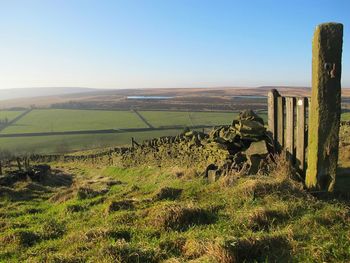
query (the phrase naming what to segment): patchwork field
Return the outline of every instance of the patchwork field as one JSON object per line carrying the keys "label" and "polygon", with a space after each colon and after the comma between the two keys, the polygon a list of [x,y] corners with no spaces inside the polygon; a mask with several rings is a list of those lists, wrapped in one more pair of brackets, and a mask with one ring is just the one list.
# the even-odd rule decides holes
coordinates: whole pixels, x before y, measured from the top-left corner
{"label": "patchwork field", "polygon": [[[41,152],[52,153],[100,148],[109,146],[111,147],[129,144],[132,136],[139,141],[156,137],[179,134],[184,127],[198,126],[202,125],[207,126],[230,124],[234,118],[238,117],[238,112],[193,112],[159,111],[139,111],[141,117],[132,111],[83,110],[47,109],[38,109],[32,111],[1,131],[0,135],[36,133],[41,136],[19,136],[15,138],[0,138],[1,149],[17,152]],[[109,129],[136,129],[131,132],[102,134],[92,134],[96,130],[106,130]],[[91,134],[71,134],[49,135],[53,132],[69,132],[72,131],[91,131]],[[160,128],[165,128],[164,130],[144,129],[149,127],[146,122],[152,125],[155,129]]]}
{"label": "patchwork field", "polygon": [[[90,110],[48,109],[37,109],[30,112],[0,132],[0,135],[36,133],[41,136],[29,136],[12,138],[0,138],[1,149],[17,152],[37,152],[41,153],[45,152],[50,153],[68,152],[81,150],[94,149],[102,147],[111,147],[129,144],[132,136],[139,141],[161,136],[174,135],[180,133],[184,127],[201,126],[210,126],[227,125],[231,123],[233,119],[238,118],[238,111],[226,112],[165,111],[138,111],[142,118],[132,111]],[[0,111],[0,119],[8,118],[9,121],[20,115],[23,111]],[[134,129],[130,132],[120,133],[94,134],[93,131],[98,130],[114,130],[121,129]],[[91,134],[69,134],[49,135],[53,132],[69,132],[72,131],[91,131]],[[342,114],[342,120],[350,120],[350,113],[346,112]],[[265,110],[258,114],[267,122],[267,114]],[[147,125],[147,122],[156,129],[164,128],[164,130],[154,130]]]}

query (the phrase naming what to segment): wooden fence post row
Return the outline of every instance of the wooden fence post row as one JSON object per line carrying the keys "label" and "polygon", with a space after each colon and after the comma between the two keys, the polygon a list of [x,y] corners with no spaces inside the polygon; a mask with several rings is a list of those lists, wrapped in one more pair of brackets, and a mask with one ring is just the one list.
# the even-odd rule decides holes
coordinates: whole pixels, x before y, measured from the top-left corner
{"label": "wooden fence post row", "polygon": [[305,161],[307,130],[306,121],[308,106],[308,98],[304,97],[284,97],[279,94],[277,90],[271,90],[268,95],[268,129],[273,140],[276,151],[279,152],[283,149],[285,149],[288,158],[294,166],[298,168],[300,173],[304,176],[306,166]]}
{"label": "wooden fence post row", "polygon": [[[313,40],[312,77],[312,89],[311,100],[304,97],[300,98],[296,97],[283,97],[275,90],[270,91],[268,95],[268,125],[276,151],[286,150],[287,156],[293,165],[298,168],[302,175],[305,176],[305,181],[307,188],[332,191],[335,184],[338,156],[339,134],[341,103],[341,68],[343,25],[338,23],[326,23],[318,26],[316,29]],[[305,151],[306,147],[308,148],[308,154],[307,159]],[[305,162],[306,158],[308,163],[307,168]]]}

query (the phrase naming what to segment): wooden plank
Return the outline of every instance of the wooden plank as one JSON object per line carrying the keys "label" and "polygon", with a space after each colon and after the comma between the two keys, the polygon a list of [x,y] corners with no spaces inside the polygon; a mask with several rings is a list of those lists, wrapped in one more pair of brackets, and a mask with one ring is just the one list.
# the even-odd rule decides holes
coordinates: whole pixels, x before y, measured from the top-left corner
{"label": "wooden plank", "polygon": [[282,149],[284,145],[284,114],[285,98],[283,97],[277,97],[277,145],[278,143],[277,148],[279,151],[282,150]]}
{"label": "wooden plank", "polygon": [[286,97],[286,128],[285,141],[285,145],[287,156],[293,164],[295,159],[294,136],[294,118],[295,98],[293,97]]}
{"label": "wooden plank", "polygon": [[276,147],[277,143],[277,97],[281,96],[275,88],[268,93],[268,129],[269,131],[274,144],[274,147]]}
{"label": "wooden plank", "polygon": [[303,98],[297,98],[296,115],[296,166],[303,177],[305,174],[305,154],[306,144],[305,140],[307,137],[305,124],[306,122],[306,111],[308,102],[308,98],[303,97]]}

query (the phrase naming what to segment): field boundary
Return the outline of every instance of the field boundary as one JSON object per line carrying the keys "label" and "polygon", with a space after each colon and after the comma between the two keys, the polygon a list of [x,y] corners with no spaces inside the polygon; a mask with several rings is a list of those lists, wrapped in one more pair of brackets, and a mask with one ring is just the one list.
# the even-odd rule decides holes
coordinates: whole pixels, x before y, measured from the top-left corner
{"label": "field boundary", "polygon": [[143,123],[144,121],[144,124],[147,124],[145,125],[152,129],[154,129],[154,126],[145,119],[137,110],[133,109],[132,110],[139,118]]}
{"label": "field boundary", "polygon": [[[47,136],[62,135],[71,135],[94,134],[104,134],[117,133],[140,132],[152,131],[171,130],[179,130],[183,129],[188,126],[178,125],[176,126],[169,126],[154,128],[140,128],[118,129],[114,129],[92,130],[73,131],[51,132],[29,133],[22,133],[4,134],[0,134],[0,138],[21,137]],[[191,129],[198,129],[211,128],[215,126],[213,125],[197,125],[195,126],[191,126]]]}
{"label": "field boundary", "polygon": [[29,109],[20,114],[16,117],[3,126],[0,127],[0,132],[9,126],[15,123],[20,119],[32,111],[34,109],[31,109],[33,108]]}

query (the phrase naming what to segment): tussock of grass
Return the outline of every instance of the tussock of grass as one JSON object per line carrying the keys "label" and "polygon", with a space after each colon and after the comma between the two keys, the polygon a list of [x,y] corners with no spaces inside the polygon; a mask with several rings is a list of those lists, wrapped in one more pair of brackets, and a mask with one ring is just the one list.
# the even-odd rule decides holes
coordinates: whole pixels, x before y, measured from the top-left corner
{"label": "tussock of grass", "polygon": [[[0,262],[192,262],[310,262],[348,262],[350,258],[349,250],[350,212],[345,202],[333,199],[317,199],[304,190],[302,185],[294,180],[293,172],[286,162],[282,161],[273,167],[270,175],[250,176],[229,175],[216,182],[210,184],[203,178],[196,176],[187,177],[187,170],[182,170],[184,174],[178,177],[171,169],[153,168],[127,168],[109,167],[102,170],[95,167],[82,164],[59,164],[63,169],[80,172],[73,176],[74,183],[68,186],[50,187],[37,183],[30,185],[24,181],[7,188],[11,197],[0,192]],[[29,196],[18,196],[25,193]],[[109,191],[98,192],[104,189]]]}
{"label": "tussock of grass", "polygon": [[187,239],[185,243],[182,248],[182,255],[187,259],[195,259],[201,257],[205,252],[205,242],[204,242],[200,240],[193,239],[189,238],[191,239]]}
{"label": "tussock of grass", "polygon": [[66,206],[66,209],[65,209],[67,213],[72,213],[81,212],[87,209],[86,208],[86,207],[83,206],[79,204],[70,204]]}
{"label": "tussock of grass", "polygon": [[51,195],[50,201],[56,203],[62,203],[74,197],[75,195],[74,189],[72,188],[68,188],[70,189],[62,190],[56,193],[52,196]]}
{"label": "tussock of grass", "polygon": [[19,229],[20,230],[14,230],[1,238],[0,240],[2,244],[6,245],[7,244],[13,245],[18,248],[25,247],[33,246],[34,244],[40,240],[40,238],[38,234],[32,231]]}
{"label": "tussock of grass", "polygon": [[181,194],[182,193],[182,189],[173,188],[169,187],[163,187],[165,188],[161,188],[157,194],[152,198],[155,200],[174,200],[178,198]]}
{"label": "tussock of grass", "polygon": [[102,195],[108,192],[108,189],[103,189],[99,191],[97,191],[87,187],[79,187],[76,192],[76,197],[79,199],[84,199],[93,198],[99,195]]}
{"label": "tussock of grass", "polygon": [[205,245],[205,255],[209,262],[226,263],[227,263],[242,262],[238,260],[232,255],[231,255],[230,251],[226,249],[222,246],[220,244],[209,242],[209,243]]}
{"label": "tussock of grass", "polygon": [[159,248],[163,251],[165,251],[165,253],[178,256],[181,256],[183,252],[183,248],[186,242],[186,239],[182,237],[178,237],[174,239],[168,239],[164,240],[159,243]]}
{"label": "tussock of grass", "polygon": [[84,239],[88,242],[99,240],[106,238],[108,239],[109,238],[115,240],[119,240],[130,241],[131,237],[131,234],[129,230],[123,229],[95,228],[97,229],[93,229],[86,231],[83,235]]}
{"label": "tussock of grass", "polygon": [[115,201],[111,201],[108,205],[106,211],[108,213],[110,213],[121,210],[129,210],[134,208],[135,206],[135,200],[127,199],[125,200]]}
{"label": "tussock of grass", "polygon": [[112,186],[119,185],[123,183],[116,180],[107,180],[104,178],[99,181],[93,180],[89,180],[85,182],[80,183],[76,182],[70,187],[60,191],[54,194],[49,200],[56,203],[62,203],[68,200],[75,198],[79,200],[89,199],[106,194]]}
{"label": "tussock of grass", "polygon": [[275,225],[282,222],[289,218],[288,212],[283,210],[277,209],[268,209],[260,207],[259,208],[248,211],[246,215],[242,218],[241,219],[242,224],[246,224],[246,226],[254,231],[265,231],[269,230],[271,226]]}
{"label": "tussock of grass", "polygon": [[42,224],[41,229],[41,237],[44,239],[52,239],[60,237],[64,234],[66,230],[65,223],[57,221],[58,220],[53,219],[49,219]]}
{"label": "tussock of grass", "polygon": [[151,218],[151,223],[155,226],[167,230],[174,230],[183,231],[187,229],[192,226],[209,224],[214,222],[216,218],[216,214],[215,211],[198,207],[191,205],[180,205],[175,204],[171,205],[167,205],[163,207],[159,207],[157,210],[152,213]]}
{"label": "tussock of grass", "polygon": [[111,245],[106,246],[100,249],[98,257],[102,259],[102,261],[107,262],[118,262],[122,263],[123,262],[128,263],[135,262],[147,262],[151,263],[160,261],[160,259],[157,255],[156,251],[148,249],[142,249],[132,246],[128,243],[124,241],[119,241]]}
{"label": "tussock of grass", "polygon": [[267,259],[270,262],[287,262],[291,260],[292,252],[292,246],[290,240],[292,238],[285,234],[271,234],[269,235],[264,235],[259,237],[243,238],[238,239],[231,242],[227,242],[226,248],[235,260],[235,262],[242,262],[263,261]]}

